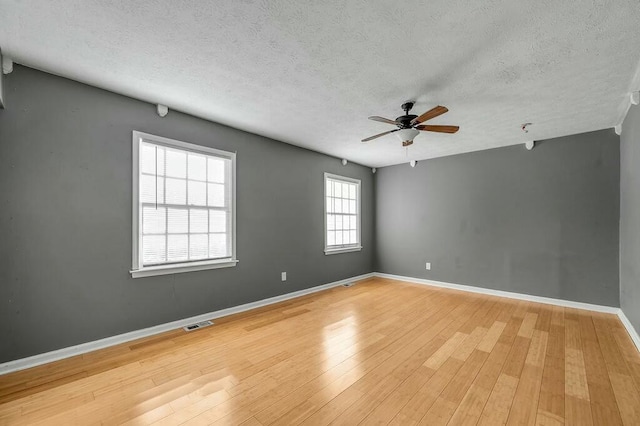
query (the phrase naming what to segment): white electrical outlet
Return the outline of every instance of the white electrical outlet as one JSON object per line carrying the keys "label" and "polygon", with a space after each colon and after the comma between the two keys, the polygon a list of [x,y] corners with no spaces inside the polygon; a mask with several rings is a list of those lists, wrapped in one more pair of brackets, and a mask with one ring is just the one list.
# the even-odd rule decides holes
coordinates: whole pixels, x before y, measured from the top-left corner
{"label": "white electrical outlet", "polygon": [[431,264],[432,263],[428,262],[426,264],[426,270],[431,270]]}
{"label": "white electrical outlet", "polygon": [[286,272],[282,272],[281,275],[281,281],[283,281],[283,282],[287,280],[287,274]]}

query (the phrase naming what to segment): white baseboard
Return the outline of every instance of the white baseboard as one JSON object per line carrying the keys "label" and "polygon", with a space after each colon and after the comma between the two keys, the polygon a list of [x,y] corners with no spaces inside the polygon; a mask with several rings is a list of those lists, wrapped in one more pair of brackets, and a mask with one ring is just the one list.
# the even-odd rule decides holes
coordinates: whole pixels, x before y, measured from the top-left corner
{"label": "white baseboard", "polygon": [[412,283],[452,289],[468,292],[483,294],[547,304],[607,313],[618,314],[621,308],[565,300],[505,291],[472,286],[437,281],[396,275],[374,272],[373,275],[377,277],[390,279]]}
{"label": "white baseboard", "polygon": [[620,309],[618,316],[630,336],[636,347],[640,352],[640,336],[622,310]]}
{"label": "white baseboard", "polygon": [[373,277],[374,273],[369,273],[302,290],[249,303],[187,318],[98,340],[77,345],[0,364],[0,375],[9,373],[29,368],[93,351],[180,328],[193,323],[223,317],[276,303],[339,286],[349,282],[358,281]]}

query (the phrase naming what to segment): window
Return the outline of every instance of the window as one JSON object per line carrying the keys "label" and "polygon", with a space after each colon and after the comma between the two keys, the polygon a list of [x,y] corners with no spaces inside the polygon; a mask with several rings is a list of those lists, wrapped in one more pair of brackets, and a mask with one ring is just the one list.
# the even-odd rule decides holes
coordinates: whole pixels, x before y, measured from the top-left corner
{"label": "window", "polygon": [[138,132],[133,132],[133,268],[131,272],[134,278],[148,276],[233,266],[237,263],[235,252],[235,154]]}
{"label": "window", "polygon": [[325,254],[331,254],[361,250],[360,233],[360,180],[325,173]]}

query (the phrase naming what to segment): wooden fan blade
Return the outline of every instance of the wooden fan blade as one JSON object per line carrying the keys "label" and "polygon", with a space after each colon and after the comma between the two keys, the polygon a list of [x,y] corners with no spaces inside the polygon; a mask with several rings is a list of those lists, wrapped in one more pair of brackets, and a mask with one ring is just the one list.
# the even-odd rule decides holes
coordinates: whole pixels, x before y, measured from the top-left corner
{"label": "wooden fan blade", "polygon": [[419,125],[414,128],[419,129],[417,130],[427,131],[445,133],[455,133],[459,130],[459,126],[441,125]]}
{"label": "wooden fan blade", "polygon": [[428,120],[432,119],[445,113],[449,110],[443,106],[437,106],[424,113],[418,117],[412,120],[412,125],[421,123]]}
{"label": "wooden fan blade", "polygon": [[380,137],[394,132],[399,130],[400,129],[395,129],[390,131],[389,131],[378,134],[367,138],[362,140],[362,142],[367,142]]}
{"label": "wooden fan blade", "polygon": [[367,118],[374,121],[376,121],[381,122],[389,124],[395,125],[399,124],[396,121],[388,119],[383,117],[377,116],[371,116]]}

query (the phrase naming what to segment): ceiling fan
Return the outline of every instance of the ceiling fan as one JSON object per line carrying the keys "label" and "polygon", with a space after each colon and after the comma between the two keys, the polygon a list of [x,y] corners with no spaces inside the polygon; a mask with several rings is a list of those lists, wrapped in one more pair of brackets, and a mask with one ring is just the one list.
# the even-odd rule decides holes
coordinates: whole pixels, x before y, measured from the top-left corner
{"label": "ceiling fan", "polygon": [[421,123],[439,116],[447,112],[447,108],[443,106],[437,106],[419,116],[410,114],[409,113],[415,102],[407,102],[400,107],[405,111],[405,115],[398,117],[394,120],[376,116],[367,117],[371,120],[394,125],[399,128],[388,131],[363,139],[362,142],[367,142],[385,135],[396,132],[405,147],[413,144],[413,140],[419,133],[419,131],[427,131],[445,133],[455,133],[459,130],[459,126],[441,125],[422,125]]}

